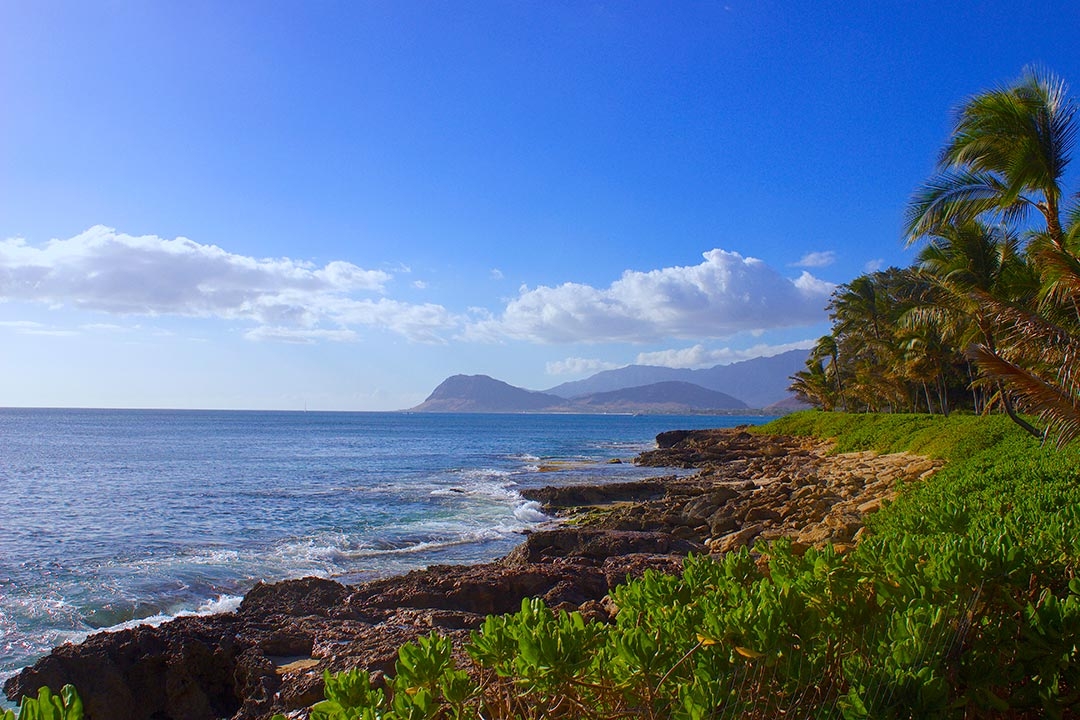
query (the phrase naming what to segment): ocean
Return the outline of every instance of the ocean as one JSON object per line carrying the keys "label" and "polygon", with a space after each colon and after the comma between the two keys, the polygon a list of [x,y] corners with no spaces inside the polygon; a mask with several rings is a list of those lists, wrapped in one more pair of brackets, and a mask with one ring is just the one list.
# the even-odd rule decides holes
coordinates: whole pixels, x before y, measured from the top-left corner
{"label": "ocean", "polygon": [[355,582],[441,563],[481,562],[504,555],[521,541],[522,532],[550,521],[535,503],[525,502],[518,491],[532,486],[637,479],[667,472],[608,462],[651,448],[657,432],[763,422],[761,417],[585,415],[512,415],[130,410],[0,409],[0,678],[5,678],[65,642],[77,642],[96,631],[164,621],[178,615],[230,611],[256,582],[315,575]]}

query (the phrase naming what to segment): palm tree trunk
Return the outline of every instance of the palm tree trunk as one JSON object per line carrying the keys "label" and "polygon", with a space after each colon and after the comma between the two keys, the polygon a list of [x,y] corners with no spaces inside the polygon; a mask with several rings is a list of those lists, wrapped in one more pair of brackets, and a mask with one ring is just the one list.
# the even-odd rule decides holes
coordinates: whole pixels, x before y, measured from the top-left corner
{"label": "palm tree trunk", "polygon": [[969,360],[965,365],[969,379],[969,387],[972,393],[973,405],[974,412],[979,415],[983,414],[984,406],[980,401],[981,399],[979,389],[975,384],[975,378],[972,369],[972,364]]}
{"label": "palm tree trunk", "polygon": [[1045,440],[1045,434],[1039,431],[1016,413],[1012,401],[1006,393],[1002,384],[1000,382],[996,384],[1006,413],[1011,420],[1031,435],[1041,441]]}
{"label": "palm tree trunk", "polygon": [[1064,236],[1060,220],[1060,214],[1057,194],[1053,189],[1045,188],[1044,193],[1045,199],[1044,212],[1047,228],[1047,232],[1054,245],[1062,249],[1065,247]]}

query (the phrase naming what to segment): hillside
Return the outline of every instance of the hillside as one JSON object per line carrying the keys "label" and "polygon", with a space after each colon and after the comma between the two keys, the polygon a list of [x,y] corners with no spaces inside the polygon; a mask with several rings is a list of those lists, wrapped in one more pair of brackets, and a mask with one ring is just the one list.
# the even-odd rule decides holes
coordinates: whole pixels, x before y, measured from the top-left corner
{"label": "hillside", "polygon": [[573,399],[572,407],[595,412],[650,412],[695,413],[710,411],[725,411],[748,408],[745,403],[727,394],[710,390],[690,383],[672,381],[655,383],[643,386],[593,394]]}
{"label": "hillside", "polygon": [[411,409],[418,412],[530,412],[541,411],[565,404],[564,400],[558,396],[522,389],[484,375],[455,375],[442,382],[424,402]]}
{"label": "hillside", "polygon": [[763,408],[782,401],[789,397],[790,376],[804,368],[808,350],[794,350],[770,357],[762,357],[730,364],[695,370],[652,366],[633,365],[614,370],[604,371],[585,379],[561,384],[544,392],[569,399],[600,393],[666,382],[680,382],[691,383],[707,389],[732,395],[752,408]]}

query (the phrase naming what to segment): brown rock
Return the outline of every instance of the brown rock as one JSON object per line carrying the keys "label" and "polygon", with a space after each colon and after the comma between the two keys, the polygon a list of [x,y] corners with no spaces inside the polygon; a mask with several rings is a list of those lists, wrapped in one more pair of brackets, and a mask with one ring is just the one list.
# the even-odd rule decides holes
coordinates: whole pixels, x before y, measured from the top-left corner
{"label": "brown rock", "polygon": [[733,488],[722,486],[700,496],[696,499],[690,502],[683,508],[682,513],[690,518],[707,518],[714,514],[719,508],[729,501],[738,497],[741,493]]}
{"label": "brown rock", "polygon": [[717,537],[731,532],[738,528],[739,524],[737,519],[733,516],[723,511],[720,511],[709,518],[709,528],[710,534]]}
{"label": "brown rock", "polygon": [[327,579],[308,577],[275,583],[257,583],[245,596],[237,612],[248,615],[273,615],[284,614],[292,616],[316,615],[326,617],[338,615],[350,591],[344,585]]}
{"label": "brown rock", "polygon": [[560,528],[555,530],[532,533],[527,537],[525,542],[507,556],[506,562],[513,564],[536,563],[547,558],[562,557],[586,558],[600,560],[610,557],[638,553],[646,553],[662,555],[675,554],[683,555],[703,549],[700,545],[674,537],[671,533],[654,532],[597,530],[586,528]]}
{"label": "brown rock", "polygon": [[824,526],[815,526],[798,534],[796,538],[796,542],[805,546],[821,547],[832,539],[832,530]]}
{"label": "brown rock", "polygon": [[744,522],[753,523],[759,523],[765,521],[774,521],[780,519],[780,513],[776,510],[770,507],[753,507],[744,515]]}
{"label": "brown rock", "polygon": [[761,525],[752,525],[717,539],[714,543],[711,548],[713,552],[722,553],[733,551],[748,545],[762,532],[763,528]]}
{"label": "brown rock", "polygon": [[881,507],[882,498],[877,497],[860,504],[857,507],[858,512],[862,514],[870,514],[878,511]]}

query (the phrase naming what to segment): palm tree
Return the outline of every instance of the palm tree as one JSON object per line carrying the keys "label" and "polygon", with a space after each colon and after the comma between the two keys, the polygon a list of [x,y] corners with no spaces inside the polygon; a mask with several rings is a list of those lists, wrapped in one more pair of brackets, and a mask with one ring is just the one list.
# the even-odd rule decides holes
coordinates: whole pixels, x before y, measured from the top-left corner
{"label": "palm tree", "polygon": [[807,366],[821,368],[821,372],[835,394],[830,405],[844,407],[844,389],[839,354],[841,349],[834,334],[821,336],[811,351],[807,361]]}
{"label": "palm tree", "polygon": [[909,243],[935,232],[942,226],[977,217],[991,215],[1010,224],[1023,220],[1033,209],[1042,216],[1047,236],[1052,244],[1063,248],[1064,238],[1061,221],[1062,177],[1069,162],[1077,131],[1076,107],[1069,97],[1066,83],[1050,73],[1028,67],[1016,84],[979,94],[969,99],[958,111],[952,136],[940,154],[939,171],[913,197],[907,212],[906,233]]}
{"label": "palm tree", "polygon": [[[948,333],[959,350],[966,353],[978,345],[994,353],[997,343],[995,337],[1000,331],[996,324],[996,316],[987,304],[987,297],[1003,303],[1029,307],[1039,289],[1037,278],[1019,251],[1019,240],[1015,233],[1003,226],[990,227],[977,220],[968,219],[937,227],[918,257],[917,266],[930,284],[928,291],[904,319],[904,324],[912,328],[934,326]],[[1002,406],[1012,419],[1031,434],[1040,435],[1039,431],[1017,415],[1009,395],[1001,394]],[[976,410],[985,407],[985,403],[972,387]]]}
{"label": "palm tree", "polygon": [[917,325],[902,323],[904,318],[925,307],[935,287],[926,273],[914,268],[890,269],[861,276],[837,288],[829,305],[833,326],[831,333],[818,340],[808,357],[806,370],[796,375],[792,389],[814,404],[825,409],[841,408],[850,411],[909,411],[948,412],[954,405],[949,395],[964,385],[956,369],[966,364],[954,341],[955,337],[927,314],[927,321]]}
{"label": "palm tree", "polygon": [[993,315],[994,323],[1004,329],[994,349],[979,343],[969,353],[984,374],[1000,384],[1004,394],[1012,396],[1025,408],[1038,414],[1048,425],[1048,431],[1056,430],[1058,446],[1080,437],[1080,327],[1059,325],[1044,314],[1023,310],[986,295],[984,302]]}
{"label": "palm tree", "polygon": [[802,401],[827,411],[833,410],[835,406],[835,396],[821,361],[813,362],[808,359],[806,370],[796,372],[791,378],[792,382],[788,389],[795,394]]}
{"label": "palm tree", "polygon": [[1060,247],[1040,236],[1029,247],[1029,254],[1040,270],[1041,285],[1036,306],[1004,302],[1000,298],[984,295],[979,299],[995,330],[997,345],[977,344],[969,353],[985,375],[1001,383],[1020,405],[1042,417],[1048,424],[1048,431],[1056,431],[1059,445],[1080,437],[1080,317],[1076,303],[1080,295],[1080,255],[1074,249],[1080,245],[1080,213],[1073,213],[1063,235],[1063,242]]}
{"label": "palm tree", "polygon": [[[971,97],[958,111],[953,133],[939,156],[938,173],[916,192],[908,208],[905,227],[908,243],[929,238],[930,244],[920,256],[920,264],[937,279],[956,317],[968,315],[979,332],[967,334],[969,356],[996,387],[1006,413],[1031,432],[1035,430],[1013,412],[1014,402],[1040,415],[1058,434],[1059,443],[1080,435],[1080,387],[1075,370],[1080,346],[1080,209],[1063,209],[1063,179],[1080,127],[1066,83],[1052,74],[1028,68],[1016,83]],[[1040,284],[1036,292],[1029,292],[1031,276],[1033,267]],[[1029,263],[1017,262],[1024,240]],[[1003,237],[991,239],[993,225]],[[1032,215],[1042,222],[1029,223]]]}

